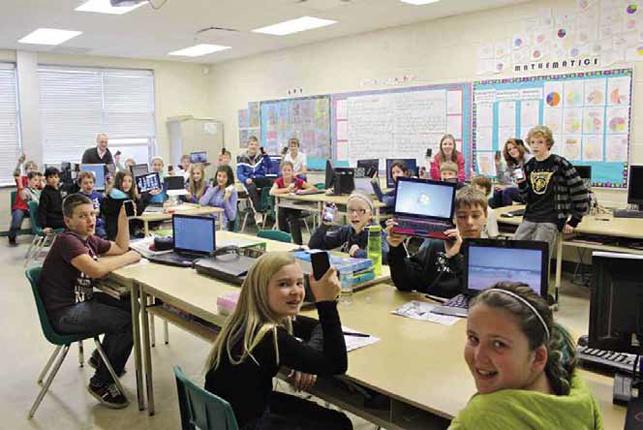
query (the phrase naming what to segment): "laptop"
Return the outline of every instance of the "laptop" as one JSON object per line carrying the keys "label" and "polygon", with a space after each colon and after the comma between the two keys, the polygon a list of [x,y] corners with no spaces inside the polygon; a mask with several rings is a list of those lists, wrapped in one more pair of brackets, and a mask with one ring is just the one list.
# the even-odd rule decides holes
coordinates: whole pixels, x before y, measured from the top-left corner
{"label": "laptop", "polygon": [[189,194],[185,187],[185,180],[183,176],[166,176],[164,179],[164,186],[166,190],[168,196],[174,196],[185,195]]}
{"label": "laptop", "polygon": [[134,177],[144,175],[148,173],[149,173],[149,167],[147,163],[143,164],[136,164],[130,167],[131,172]]}
{"label": "laptop", "polygon": [[453,222],[454,212],[454,203],[457,184],[453,183],[414,178],[399,177],[396,183],[396,193],[394,205],[394,217],[397,225],[393,227],[392,231],[399,234],[429,238],[446,239],[445,231],[455,227]]}
{"label": "laptop", "polygon": [[190,162],[193,163],[207,163],[207,151],[196,151],[190,153]]}
{"label": "laptop", "polygon": [[547,242],[533,241],[492,239],[466,239],[463,244],[462,253],[464,257],[464,292],[447,301],[444,305],[434,308],[431,312],[439,314],[462,317],[467,317],[469,299],[498,282],[503,281],[522,282],[527,284],[538,294],[547,300],[548,284],[548,262],[549,254]]}
{"label": "laptop", "polygon": [[211,255],[215,249],[215,218],[207,216],[197,216],[174,214],[172,218],[173,230],[173,244],[174,250],[168,253],[147,257],[150,261],[163,264],[184,267],[191,267],[195,260]]}
{"label": "laptop", "polygon": [[93,173],[95,180],[95,190],[105,190],[105,164],[80,164],[80,172],[89,172]]}
{"label": "laptop", "polygon": [[354,189],[362,192],[366,194],[374,194],[374,191],[373,186],[371,182],[372,179],[369,177],[355,177],[354,180]]}
{"label": "laptop", "polygon": [[149,192],[155,189],[162,189],[159,173],[157,172],[153,172],[138,176],[135,176],[135,179],[138,190],[141,193]]}

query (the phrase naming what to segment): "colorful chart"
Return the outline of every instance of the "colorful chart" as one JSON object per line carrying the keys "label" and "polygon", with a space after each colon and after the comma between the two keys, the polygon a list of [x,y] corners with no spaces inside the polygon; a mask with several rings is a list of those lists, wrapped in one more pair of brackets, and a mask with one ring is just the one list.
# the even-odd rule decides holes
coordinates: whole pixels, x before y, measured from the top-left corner
{"label": "colorful chart", "polygon": [[557,92],[553,92],[546,95],[546,103],[550,106],[554,107],[560,105],[561,99],[561,95]]}
{"label": "colorful chart", "polygon": [[626,12],[629,14],[634,14],[636,13],[638,9],[638,5],[635,3],[631,3],[633,4],[628,5],[626,9]]}
{"label": "colorful chart", "polygon": [[602,105],[604,101],[604,95],[602,91],[597,89],[593,89],[587,96],[587,103],[589,104],[598,105]]}
{"label": "colorful chart", "polygon": [[567,97],[566,101],[568,105],[575,106],[581,105],[582,103],[581,97],[580,93],[572,91],[571,91],[567,93]]}
{"label": "colorful chart", "polygon": [[566,30],[564,29],[559,29],[557,33],[557,36],[562,39],[563,38],[566,36]]}
{"label": "colorful chart", "polygon": [[602,130],[603,110],[598,111],[592,111],[586,112],[584,121],[584,125],[583,129],[584,133],[592,134],[596,133],[600,133]]}
{"label": "colorful chart", "polygon": [[626,122],[625,118],[621,117],[614,117],[609,121],[608,126],[610,130],[611,131],[615,133],[625,133],[626,131]]}
{"label": "colorful chart", "polygon": [[617,88],[613,90],[612,90],[610,94],[610,102],[613,104],[624,104],[627,100],[627,99],[626,95],[621,94],[620,90],[621,89]]}

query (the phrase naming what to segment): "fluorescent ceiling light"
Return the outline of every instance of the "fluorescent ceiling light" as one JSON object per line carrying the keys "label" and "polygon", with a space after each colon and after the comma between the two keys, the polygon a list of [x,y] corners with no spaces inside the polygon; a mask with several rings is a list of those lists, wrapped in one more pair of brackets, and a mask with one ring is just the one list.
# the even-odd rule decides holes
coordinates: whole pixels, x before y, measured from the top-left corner
{"label": "fluorescent ceiling light", "polygon": [[318,18],[314,17],[304,16],[299,18],[252,30],[252,32],[276,35],[281,36],[331,25],[337,23],[337,21]]}
{"label": "fluorescent ceiling light", "polygon": [[75,9],[77,11],[86,12],[90,12],[121,15],[129,12],[144,5],[146,3],[144,2],[130,6],[121,6],[115,7],[111,5],[110,0],[89,0],[84,3]]}
{"label": "fluorescent ceiling light", "polygon": [[196,57],[206,55],[215,52],[226,50],[232,47],[212,44],[199,44],[194,46],[170,52],[168,55],[179,56]]}
{"label": "fluorescent ceiling light", "polygon": [[437,2],[441,0],[400,0],[401,2],[414,5],[425,5]]}
{"label": "fluorescent ceiling light", "polygon": [[81,31],[76,31],[56,29],[46,28],[40,28],[25,36],[18,41],[20,43],[46,45],[58,45],[81,34]]}

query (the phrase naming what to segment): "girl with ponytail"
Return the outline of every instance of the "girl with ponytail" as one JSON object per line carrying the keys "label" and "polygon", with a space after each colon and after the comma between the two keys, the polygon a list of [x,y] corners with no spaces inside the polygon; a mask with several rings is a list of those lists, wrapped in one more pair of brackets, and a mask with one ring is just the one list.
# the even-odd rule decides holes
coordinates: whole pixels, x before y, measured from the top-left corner
{"label": "girl with ponytail", "polygon": [[557,428],[572,429],[603,429],[599,407],[582,380],[575,372],[576,360],[574,343],[570,335],[564,328],[553,321],[552,313],[546,302],[525,283],[500,282],[480,294],[471,302],[467,323],[467,341],[464,353],[465,359],[474,378],[478,392],[454,420],[448,429],[481,429],[518,428],[541,429]]}

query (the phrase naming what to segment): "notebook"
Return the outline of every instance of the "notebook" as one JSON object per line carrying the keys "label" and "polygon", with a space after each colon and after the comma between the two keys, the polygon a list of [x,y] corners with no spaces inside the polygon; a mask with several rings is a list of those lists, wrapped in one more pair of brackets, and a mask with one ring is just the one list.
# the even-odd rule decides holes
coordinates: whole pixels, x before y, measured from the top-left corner
{"label": "notebook", "polygon": [[391,230],[395,233],[413,236],[447,239],[443,231],[456,227],[453,223],[455,194],[457,185],[453,183],[414,178],[399,177],[396,184],[396,193],[394,207],[394,217],[397,225]]}
{"label": "notebook", "polygon": [[466,239],[463,244],[461,252],[464,257],[464,293],[454,297],[441,306],[434,308],[432,312],[444,315],[466,317],[468,313],[468,307],[469,299],[500,281],[521,282],[525,283],[543,298],[547,299],[548,283],[548,243],[539,241],[492,239]]}
{"label": "notebook", "polygon": [[158,263],[184,267],[191,267],[195,259],[211,255],[216,248],[215,229],[215,218],[207,216],[198,216],[174,214],[172,218],[173,230],[173,239],[174,251],[165,254],[147,257],[149,260]]}

